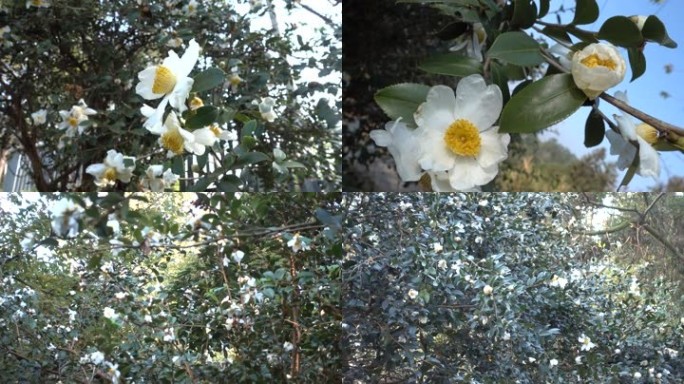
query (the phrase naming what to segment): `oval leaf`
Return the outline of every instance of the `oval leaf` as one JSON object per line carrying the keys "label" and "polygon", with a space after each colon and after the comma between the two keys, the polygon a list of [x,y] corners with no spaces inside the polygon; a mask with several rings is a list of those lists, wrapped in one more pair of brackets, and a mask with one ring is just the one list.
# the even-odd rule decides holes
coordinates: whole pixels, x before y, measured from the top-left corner
{"label": "oval leaf", "polygon": [[599,16],[599,9],[598,5],[595,0],[576,0],[576,10],[573,22],[571,23],[576,25],[587,24],[593,23]]}
{"label": "oval leaf", "polygon": [[483,70],[482,63],[473,58],[461,55],[456,53],[439,55],[429,58],[420,64],[419,68],[427,72],[432,73],[453,76],[460,76],[462,77],[474,74],[481,74]]}
{"label": "oval leaf", "polygon": [[600,144],[603,140],[605,133],[605,124],[603,119],[599,113],[592,109],[587,119],[585,126],[585,134],[584,145],[588,148],[593,147]]}
{"label": "oval leaf", "polygon": [[550,5],[550,1],[548,0],[540,0],[540,6],[539,11],[538,18],[543,18],[548,13]]}
{"label": "oval leaf", "polygon": [[513,96],[504,108],[501,117],[501,123],[500,132],[517,133],[533,133],[550,126],[566,118],[580,107],[588,97],[575,85],[571,74],[558,74],[545,77],[538,81],[528,85]]}
{"label": "oval leaf", "polygon": [[218,116],[219,112],[217,108],[212,106],[204,106],[199,108],[195,111],[191,111],[188,113],[188,117],[186,121],[185,127],[189,129],[196,129],[205,127],[210,125],[215,122]]}
{"label": "oval leaf", "polygon": [[670,38],[663,23],[655,16],[651,14],[646,20],[644,24],[643,28],[641,32],[644,38],[648,40],[656,42],[666,47],[671,48],[677,48],[677,43]]}
{"label": "oval leaf", "polygon": [[611,42],[612,44],[624,47],[637,47],[641,45],[643,41],[643,38],[641,32],[636,24],[628,18],[623,16],[614,16],[605,21],[598,32],[598,38]]}
{"label": "oval leaf", "polygon": [[643,52],[640,48],[628,48],[628,55],[631,69],[632,73],[632,78],[630,82],[635,80],[639,77],[645,72],[646,68],[646,59]]}
{"label": "oval leaf", "polygon": [[403,122],[411,126],[416,126],[413,116],[419,105],[425,102],[430,87],[425,85],[410,83],[403,83],[387,87],[380,90],[376,93],[374,98],[376,102],[387,115],[393,120],[397,119],[401,117]]}
{"label": "oval leaf", "polygon": [[524,66],[532,66],[541,64],[544,60],[539,51],[540,46],[538,42],[524,32],[509,32],[499,35],[488,52],[489,58],[496,58],[507,62],[513,64]]}
{"label": "oval leaf", "polygon": [[523,29],[531,28],[536,20],[537,15],[537,11],[536,4],[528,0],[515,0],[514,5],[514,10],[511,22],[514,26],[517,26]]}
{"label": "oval leaf", "polygon": [[202,92],[213,88],[224,83],[225,81],[225,73],[221,69],[212,67],[200,73],[194,77],[194,81],[192,89],[192,92]]}

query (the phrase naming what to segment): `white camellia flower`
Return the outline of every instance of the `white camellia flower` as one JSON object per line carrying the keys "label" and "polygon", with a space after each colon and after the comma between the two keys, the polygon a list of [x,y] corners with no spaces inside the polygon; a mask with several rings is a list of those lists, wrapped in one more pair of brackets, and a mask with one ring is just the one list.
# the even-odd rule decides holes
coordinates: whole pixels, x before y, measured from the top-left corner
{"label": "white camellia flower", "polygon": [[9,26],[5,26],[5,27],[0,28],[0,45],[2,45],[6,47],[11,47],[13,46],[13,42],[5,38],[5,35],[10,35],[9,37],[11,37],[11,28]]}
{"label": "white camellia flower", "polygon": [[[199,156],[204,154],[207,145],[214,144],[206,138],[204,134],[200,135],[196,135],[192,132],[186,130],[181,127],[180,121],[173,110],[168,115],[164,124],[157,127],[146,127],[150,132],[160,136],[159,143],[163,148],[167,149],[167,157],[171,157],[182,154],[185,150]],[[151,107],[144,105],[141,109],[143,116],[153,111]]]}
{"label": "white camellia flower", "polygon": [[115,298],[119,300],[123,300],[127,295],[127,293],[125,292],[119,292],[115,293]]}
{"label": "white camellia flower", "polygon": [[442,259],[438,261],[438,268],[442,269],[446,269],[447,268],[447,264],[446,260]]}
{"label": "white camellia flower", "polygon": [[473,23],[471,33],[462,35],[456,40],[457,44],[448,49],[453,52],[462,50],[465,46],[466,50],[466,55],[475,59],[481,62],[483,61],[482,51],[485,45],[487,37],[487,33],[482,24],[483,23]]}
{"label": "white camellia flower", "polygon": [[549,362],[549,366],[552,367],[556,366],[557,364],[558,366],[558,360],[556,359],[551,359]]}
{"label": "white camellia flower", "polygon": [[35,125],[40,125],[46,123],[47,111],[48,110],[42,109],[40,110],[35,112],[31,114],[32,119]]}
{"label": "white camellia flower", "polygon": [[195,14],[197,10],[197,7],[198,5],[196,0],[191,0],[183,7],[183,11],[187,14],[186,15],[190,16]]}
{"label": "white camellia flower", "polygon": [[27,9],[31,7],[31,6],[36,7],[44,7],[46,8],[51,6],[49,5],[51,5],[49,0],[27,0],[26,3],[26,7]]}
{"label": "white camellia flower", "polygon": [[244,81],[238,74],[238,70],[237,66],[235,66],[231,68],[231,73],[228,78],[228,80],[231,86],[231,92],[235,93],[238,89],[239,85]]}
{"label": "white camellia flower", "polygon": [[284,342],[283,345],[283,350],[284,348],[285,352],[289,352],[293,350],[294,349],[294,345],[292,343],[288,342]]}
{"label": "white camellia flower", "polygon": [[426,102],[420,105],[414,116],[418,127],[416,131],[421,147],[418,163],[423,170],[430,172],[447,172],[450,186],[458,190],[465,190],[489,183],[498,174],[498,164],[508,157],[507,148],[511,137],[507,134],[498,134],[498,127],[493,125],[499,117],[503,102],[501,91],[496,85],[487,85],[481,75],[471,75],[460,80],[455,96],[451,88],[439,85],[431,88],[428,93]]}
{"label": "white camellia flower", "polygon": [[104,317],[109,319],[114,320],[117,318],[118,318],[118,314],[116,314],[115,310],[110,307],[105,307],[103,312],[104,316]]}
{"label": "white camellia flower", "polygon": [[418,291],[417,291],[414,289],[410,289],[408,292],[408,294],[409,298],[414,299],[418,296]]}
{"label": "white camellia flower", "polygon": [[377,146],[387,147],[395,162],[397,171],[400,177],[404,182],[420,180],[422,173],[418,160],[420,156],[420,147],[418,141],[418,136],[415,131],[399,120],[387,122],[384,130],[372,130],[369,135],[375,142]]}
{"label": "white camellia flower", "polygon": [[66,130],[66,137],[74,137],[77,131],[80,135],[84,132],[85,128],[79,124],[84,121],[88,121],[88,116],[95,115],[97,112],[93,109],[88,107],[82,98],[80,99],[77,105],[72,106],[70,111],[63,110],[59,111],[59,115],[62,117],[63,121],[58,125],[58,129]]}
{"label": "white camellia flower", "polygon": [[194,83],[193,79],[188,77],[199,57],[200,48],[194,39],[189,42],[188,47],[181,58],[171,49],[161,65],[150,66],[138,73],[139,82],[136,86],[136,93],[147,100],[163,98],[153,113],[148,115],[141,108],[141,112],[148,118],[143,125],[151,131],[160,130],[164,113],[168,103],[181,113],[187,109],[185,102]]}
{"label": "white camellia flower", "polygon": [[113,384],[118,384],[119,382],[120,377],[120,373],[118,369],[118,364],[114,364],[110,362],[105,362],[107,366],[108,367],[107,372],[110,376],[110,378]]}
{"label": "white camellia flower", "polygon": [[[639,166],[637,173],[644,177],[651,177],[657,181],[660,174],[660,164],[658,153],[641,134],[648,136],[650,132],[648,128],[654,129],[649,126],[643,127],[639,133],[639,127],[635,126],[631,118],[624,114],[620,115],[613,115],[619,126],[620,134],[610,130],[606,132],[606,136],[611,144],[610,155],[618,155],[617,165],[620,170],[628,168],[632,163],[638,151],[639,161]],[[615,97],[623,102],[628,103],[628,99],[626,93],[622,92],[616,92]],[[638,150],[633,141],[638,143]]]}
{"label": "white camellia flower", "polygon": [[[115,180],[120,180],[125,183],[130,182],[132,172],[135,167],[135,157],[126,156],[112,149],[107,152],[107,155],[103,163],[90,164],[84,171],[96,177],[95,184],[101,187],[105,187],[114,184]],[[126,160],[132,161],[132,165],[125,165]]]}
{"label": "white camellia flower", "polygon": [[578,339],[578,340],[581,344],[581,350],[584,351],[588,351],[597,346],[595,344],[591,342],[590,338],[582,334]]}
{"label": "white camellia flower", "polygon": [[434,244],[433,242],[433,249],[435,252],[439,252],[443,250],[443,246],[439,242],[435,242]]}
{"label": "white camellia flower", "polygon": [[294,252],[298,252],[301,250],[306,250],[310,249],[310,248],[307,243],[303,241],[302,237],[297,233],[288,241],[287,246],[291,247]]}
{"label": "white camellia flower", "polygon": [[163,340],[167,342],[170,342],[175,340],[174,329],[170,327],[164,330],[164,333]]}
{"label": "white camellia flower", "polygon": [[606,90],[620,83],[624,78],[626,67],[626,63],[614,46],[608,43],[594,43],[587,46],[583,49],[574,53],[572,63],[572,73],[575,84],[585,93],[590,100],[593,100]]}
{"label": "white camellia flower", "polygon": [[242,259],[244,258],[244,252],[239,250],[235,250],[237,251],[233,251],[231,255],[232,259],[237,263],[240,264]]}
{"label": "white camellia flower", "polygon": [[273,109],[275,105],[275,100],[269,97],[265,97],[258,105],[259,111],[263,119],[267,120],[269,122],[274,122],[277,117]]}
{"label": "white camellia flower", "polygon": [[80,206],[75,204],[69,199],[62,199],[55,203],[51,210],[52,221],[51,222],[52,229],[59,237],[74,237],[78,234],[79,226],[78,220],[82,214],[83,210]]}
{"label": "white camellia flower", "polygon": [[635,372],[633,375],[634,378],[639,379],[642,377],[641,373],[639,372]]}
{"label": "white camellia flower", "polygon": [[564,278],[554,275],[549,285],[553,287],[559,287],[562,289],[564,289],[568,282],[568,280]]}
{"label": "white camellia flower", "polygon": [[163,170],[163,165],[150,165],[147,170],[144,177],[141,182],[141,187],[145,190],[149,190],[153,192],[162,192],[166,188],[176,183],[180,177],[172,172],[170,168]]}

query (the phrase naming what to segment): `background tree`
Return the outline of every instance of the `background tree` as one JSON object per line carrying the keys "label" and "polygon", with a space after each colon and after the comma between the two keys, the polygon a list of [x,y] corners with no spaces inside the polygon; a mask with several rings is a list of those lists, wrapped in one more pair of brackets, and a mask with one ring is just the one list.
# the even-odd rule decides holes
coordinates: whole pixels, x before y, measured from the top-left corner
{"label": "background tree", "polygon": [[[339,73],[341,66],[340,25],[322,15],[328,23],[318,34],[304,41],[293,24],[282,30],[254,31],[249,28],[255,14],[263,14],[273,7],[283,8],[302,7],[298,2],[269,2],[247,14],[237,14],[234,3],[216,0],[193,1],[93,1],[84,6],[79,1],[55,0],[47,7],[25,7],[21,1],[5,5],[0,12],[0,25],[7,27],[2,36],[0,76],[0,112],[4,121],[0,142],[5,157],[9,148],[27,155],[33,181],[38,191],[93,190],[92,178],[83,172],[87,165],[102,162],[109,148],[137,158],[136,176],[144,175],[148,164],[163,164],[181,176],[182,189],[252,190],[335,189],[339,182],[335,153],[339,148],[339,104],[334,102],[340,85],[335,81],[307,82],[302,80],[301,71],[307,68],[317,70],[322,76]],[[137,74],[149,65],[160,64],[169,49],[182,53],[190,39],[196,39],[202,50],[200,63],[190,75],[196,79],[194,95],[202,97],[206,108],[185,115],[191,122],[190,130],[215,122],[232,134],[234,139],[222,141],[205,155],[194,157],[187,154],[168,161],[156,142],[158,137],[143,129],[140,109],[144,100],[136,94]],[[82,124],[85,133],[69,138],[57,126],[61,121],[57,111],[70,109],[81,98],[98,113]],[[263,120],[255,103],[266,97],[275,99],[277,118],[273,123]],[[42,109],[47,109],[47,124],[35,124],[30,115]],[[131,184],[116,184],[118,190],[138,190],[138,177]],[[212,73],[201,81],[197,74],[209,68],[217,68]],[[239,85],[231,83],[234,68],[243,81]],[[286,160],[276,157],[272,151],[277,147],[285,153]]]}

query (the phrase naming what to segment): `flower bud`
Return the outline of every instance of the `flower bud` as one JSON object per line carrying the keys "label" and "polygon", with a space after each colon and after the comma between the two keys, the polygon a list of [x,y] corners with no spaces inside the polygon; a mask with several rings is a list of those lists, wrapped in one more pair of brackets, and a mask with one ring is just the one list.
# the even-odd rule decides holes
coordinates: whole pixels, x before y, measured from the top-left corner
{"label": "flower bud", "polygon": [[625,61],[620,55],[615,47],[607,43],[594,43],[577,52],[573,56],[572,69],[572,73],[575,84],[592,100],[599,96],[602,92],[620,83],[624,78],[626,67]]}
{"label": "flower bud", "polygon": [[638,26],[639,30],[642,30],[648,16],[639,15],[635,15],[635,16],[628,17]]}
{"label": "flower bud", "polygon": [[647,142],[652,145],[653,145],[658,141],[659,137],[659,131],[653,127],[645,123],[640,123],[636,128],[636,133]]}
{"label": "flower bud", "polygon": [[490,285],[486,285],[483,289],[484,294],[487,295],[491,295],[493,291],[493,289]]}

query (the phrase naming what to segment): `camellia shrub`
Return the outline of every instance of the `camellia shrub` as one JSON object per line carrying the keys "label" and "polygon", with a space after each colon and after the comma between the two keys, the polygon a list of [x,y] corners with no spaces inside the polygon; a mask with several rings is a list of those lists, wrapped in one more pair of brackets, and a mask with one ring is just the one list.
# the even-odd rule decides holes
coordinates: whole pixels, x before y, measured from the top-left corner
{"label": "camellia shrub", "polygon": [[[301,36],[297,26],[278,27],[276,16],[295,9],[316,11],[292,1],[254,2],[213,0],[89,1],[45,0],[4,2],[0,8],[0,89],[0,117],[5,128],[0,133],[0,164],[14,151],[23,154],[23,166],[37,191],[90,191],[94,190],[149,191],[177,190],[204,191],[339,190],[338,152],[340,145],[338,82],[333,78],[341,72],[341,24],[323,14],[313,18],[322,25],[313,36]],[[273,29],[255,29],[253,21],[273,15]],[[317,74],[320,81],[307,81],[301,74],[306,71]]]}
{"label": "camellia shrub", "polygon": [[0,374],[3,382],[90,383],[94,382],[135,383],[298,382],[339,382],[341,373],[340,330],[340,265],[342,249],[339,233],[341,228],[339,194],[139,194],[94,193],[32,196],[16,195],[3,196],[0,220]]}
{"label": "camellia shrub", "polygon": [[[605,138],[609,141],[612,155],[617,155],[617,169],[627,170],[619,186],[627,186],[635,174],[656,179],[660,176],[659,151],[684,151],[684,129],[657,119],[630,105],[625,92],[618,91],[611,95],[606,92],[622,83],[629,65],[633,82],[644,74],[646,67],[645,44],[658,44],[668,48],[677,48],[677,43],[670,38],[663,23],[654,15],[619,15],[608,18],[596,32],[581,27],[596,21],[600,14],[597,0],[578,0],[572,10],[574,14],[571,22],[563,24],[557,13],[564,11],[563,5],[556,13],[557,23],[549,22],[551,0],[476,1],[416,0],[407,2],[430,6],[452,21],[435,33],[435,37],[450,45],[443,52],[420,59],[419,68],[431,74],[459,77],[456,89],[443,85],[430,86],[414,83],[389,84],[375,94],[375,101],[390,119],[383,129],[371,130],[370,136],[378,147],[386,147],[394,159],[399,177],[405,182],[418,182],[425,191],[466,191],[491,190],[501,164],[508,158],[511,141],[518,142],[518,134],[536,133],[562,121],[582,107],[588,107],[583,141],[586,147],[598,146]],[[599,99],[623,111],[612,120],[600,110]]]}
{"label": "camellia shrub", "polygon": [[459,382],[474,383],[677,383],[684,380],[683,335],[684,317],[680,317],[681,299],[672,295],[675,285],[661,278],[647,280],[649,263],[619,266],[608,253],[586,260],[580,256],[588,243],[578,237],[584,226],[578,201],[573,194],[381,194],[348,196],[350,207],[344,269],[343,327],[346,362],[345,379],[350,382],[411,383]]}

